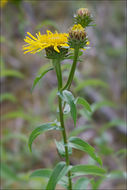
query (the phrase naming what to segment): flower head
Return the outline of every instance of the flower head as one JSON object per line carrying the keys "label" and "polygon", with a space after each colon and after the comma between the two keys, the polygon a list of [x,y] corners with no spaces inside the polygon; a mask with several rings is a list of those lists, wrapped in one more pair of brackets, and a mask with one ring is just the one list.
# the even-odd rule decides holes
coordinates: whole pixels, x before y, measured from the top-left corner
{"label": "flower head", "polygon": [[27,52],[34,54],[37,52],[41,51],[42,50],[50,47],[51,48],[57,52],[60,53],[60,48],[63,47],[68,47],[68,43],[67,45],[68,40],[68,38],[67,40],[68,34],[66,33],[58,33],[57,31],[54,33],[50,32],[52,31],[47,30],[47,34],[42,35],[39,31],[38,35],[37,33],[35,38],[32,34],[31,35],[28,31],[27,33],[29,36],[30,37],[26,36],[26,38],[24,40],[27,44],[23,46],[23,50],[26,51],[23,53],[29,53]]}

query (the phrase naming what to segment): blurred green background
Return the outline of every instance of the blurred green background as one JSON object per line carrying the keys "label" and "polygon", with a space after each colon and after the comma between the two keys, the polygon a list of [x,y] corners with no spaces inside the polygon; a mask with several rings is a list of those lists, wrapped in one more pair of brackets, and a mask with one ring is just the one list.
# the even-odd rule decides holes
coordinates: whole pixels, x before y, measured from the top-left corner
{"label": "blurred green background", "polygon": [[[54,71],[49,72],[40,82],[31,94],[30,90],[35,76],[51,65],[50,61],[45,58],[45,51],[34,55],[28,54],[24,55],[22,49],[26,32],[30,31],[33,35],[38,31],[45,33],[46,29],[50,29],[51,31],[68,32],[69,27],[73,25],[73,16],[78,8],[85,7],[89,9],[93,15],[96,26],[87,28],[87,32],[91,48],[85,51],[81,57],[82,61],[78,65],[72,89],[75,96],[79,95],[87,99],[91,105],[93,110],[92,116],[79,106],[77,126],[75,130],[70,118],[66,116],[66,127],[69,135],[77,135],[84,139],[96,148],[103,160],[104,167],[109,172],[105,179],[97,178],[96,188],[94,183],[92,189],[126,189],[125,180],[126,139],[125,117],[126,105],[126,65],[125,67],[126,57],[125,6],[125,0],[103,1],[64,1],[14,0],[9,0],[1,7],[1,35],[0,39],[1,43],[1,75],[0,82],[2,87],[2,91],[0,100],[1,104],[1,162],[1,189],[44,189],[48,179],[40,178],[29,178],[30,173],[36,169],[43,168],[52,168],[60,159],[57,153],[54,139],[60,140],[60,134],[57,132],[50,132],[39,136],[35,141],[33,145],[33,151],[31,154],[27,144],[29,135],[34,128],[42,123],[56,120],[57,101],[56,96],[57,81]],[[70,157],[72,165],[79,164],[94,163],[86,154],[79,151],[74,151],[72,156]],[[63,62],[63,76],[66,81],[72,61],[68,60]],[[90,190],[92,186],[89,185]]]}

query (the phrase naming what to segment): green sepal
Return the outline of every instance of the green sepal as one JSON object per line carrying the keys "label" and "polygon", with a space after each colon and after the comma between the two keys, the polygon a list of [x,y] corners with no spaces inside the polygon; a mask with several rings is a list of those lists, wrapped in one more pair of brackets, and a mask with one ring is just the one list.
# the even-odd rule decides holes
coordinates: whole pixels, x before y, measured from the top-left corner
{"label": "green sepal", "polygon": [[46,54],[46,58],[51,59],[58,59],[62,60],[66,58],[68,54],[68,47],[58,47],[58,48],[60,52],[55,51],[53,47],[51,46],[52,47],[45,48]]}
{"label": "green sepal", "polygon": [[68,44],[70,47],[71,48],[75,48],[73,49],[77,48],[81,49],[79,48],[83,48],[87,47],[88,38],[87,37],[82,40],[80,38],[80,40],[69,37],[68,40]]}
{"label": "green sepal", "polygon": [[74,15],[74,20],[75,24],[79,24],[84,28],[88,27],[89,26],[94,25],[90,23],[94,22],[93,21],[93,20],[92,16],[86,15],[83,16],[82,14],[82,16],[78,15],[76,15],[75,17]]}

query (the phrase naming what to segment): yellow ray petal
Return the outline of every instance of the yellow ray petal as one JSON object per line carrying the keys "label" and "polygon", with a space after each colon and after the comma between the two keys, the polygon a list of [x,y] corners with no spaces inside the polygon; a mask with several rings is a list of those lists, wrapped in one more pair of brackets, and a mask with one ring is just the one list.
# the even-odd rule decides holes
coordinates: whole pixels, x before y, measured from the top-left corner
{"label": "yellow ray petal", "polygon": [[57,46],[54,46],[54,50],[58,52],[59,53],[60,53],[59,48],[58,50]]}

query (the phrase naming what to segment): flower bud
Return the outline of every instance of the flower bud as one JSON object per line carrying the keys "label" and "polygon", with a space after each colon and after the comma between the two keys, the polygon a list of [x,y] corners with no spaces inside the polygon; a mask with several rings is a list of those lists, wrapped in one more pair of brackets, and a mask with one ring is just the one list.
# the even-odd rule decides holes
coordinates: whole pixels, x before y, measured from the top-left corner
{"label": "flower bud", "polygon": [[77,15],[82,16],[90,16],[90,11],[86,8],[81,8],[77,10]]}
{"label": "flower bud", "polygon": [[85,36],[86,38],[86,33],[83,27],[79,24],[78,25],[74,25],[70,30],[69,32],[69,36],[71,39],[80,40],[84,40]]}
{"label": "flower bud", "polygon": [[90,24],[93,20],[89,10],[86,8],[81,8],[77,10],[77,13],[74,18],[76,24],[79,24],[84,28],[90,25]]}
{"label": "flower bud", "polygon": [[83,27],[79,24],[76,24],[78,25],[74,25],[71,29],[70,27],[69,33],[68,42],[71,48],[75,48],[76,46],[80,48],[83,48],[86,44],[87,40],[86,35],[86,33]]}

